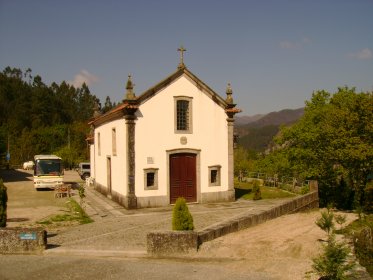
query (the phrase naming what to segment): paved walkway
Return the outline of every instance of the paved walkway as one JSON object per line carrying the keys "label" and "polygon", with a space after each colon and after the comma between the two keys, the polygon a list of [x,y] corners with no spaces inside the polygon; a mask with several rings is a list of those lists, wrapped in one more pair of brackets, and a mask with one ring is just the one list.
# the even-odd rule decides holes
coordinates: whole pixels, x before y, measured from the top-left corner
{"label": "paved walkway", "polygon": [[[91,254],[117,256],[146,256],[146,236],[148,232],[158,230],[171,230],[172,216],[172,206],[131,210],[127,210],[91,188],[87,186],[86,191],[85,205],[87,214],[96,222],[90,224],[82,225],[57,232],[48,232],[48,241],[49,249],[45,251],[48,254],[61,254],[66,253],[85,254],[88,252]],[[274,206],[288,199],[277,199],[275,200],[267,200],[255,201],[240,200],[233,202],[201,204],[189,204],[188,206],[194,220],[195,230],[201,230],[206,227],[246,212],[255,213]]]}

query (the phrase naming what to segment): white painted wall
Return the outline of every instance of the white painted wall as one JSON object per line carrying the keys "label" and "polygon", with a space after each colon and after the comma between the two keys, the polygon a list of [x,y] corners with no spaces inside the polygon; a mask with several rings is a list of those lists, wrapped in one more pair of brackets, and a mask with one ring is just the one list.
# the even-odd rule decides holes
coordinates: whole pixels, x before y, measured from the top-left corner
{"label": "white painted wall", "polygon": [[91,173],[91,177],[95,178],[95,164],[94,159],[95,161],[95,155],[94,150],[95,152],[95,148],[94,144],[90,144],[89,146],[90,158]]}
{"label": "white painted wall", "polygon": [[[168,186],[167,157],[166,150],[177,149],[197,149],[201,150],[200,157],[200,176],[201,192],[209,192],[224,191],[228,190],[228,131],[225,111],[200,90],[185,76],[181,76],[167,87],[141,105],[137,113],[135,147],[136,145],[136,195],[140,197],[166,195]],[[193,98],[192,103],[193,115],[192,119],[193,125],[193,134],[175,134],[174,122],[174,96],[187,96]],[[158,190],[144,190],[144,168],[159,168],[158,173]],[[209,181],[208,166],[221,165],[221,186],[208,187]],[[179,142],[182,136],[187,137],[187,144],[183,145]],[[155,164],[147,164],[147,157],[152,157]]]}
{"label": "white painted wall", "polygon": [[[127,192],[127,183],[126,154],[126,127],[124,118],[100,125],[95,130],[95,182],[107,187],[107,157],[110,156],[111,158],[112,190],[125,195]],[[116,155],[113,155],[112,144],[112,129],[116,128]],[[98,133],[100,133],[100,137],[101,155],[98,155]]]}

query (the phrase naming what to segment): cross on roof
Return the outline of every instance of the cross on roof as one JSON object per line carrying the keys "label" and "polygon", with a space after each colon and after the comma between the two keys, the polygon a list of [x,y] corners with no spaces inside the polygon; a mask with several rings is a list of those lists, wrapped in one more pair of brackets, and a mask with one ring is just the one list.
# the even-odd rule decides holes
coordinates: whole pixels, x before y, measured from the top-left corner
{"label": "cross on roof", "polygon": [[186,50],[182,45],[181,47],[176,50],[180,52],[180,62],[178,66],[179,69],[184,68],[185,68],[184,62],[183,59],[183,54]]}

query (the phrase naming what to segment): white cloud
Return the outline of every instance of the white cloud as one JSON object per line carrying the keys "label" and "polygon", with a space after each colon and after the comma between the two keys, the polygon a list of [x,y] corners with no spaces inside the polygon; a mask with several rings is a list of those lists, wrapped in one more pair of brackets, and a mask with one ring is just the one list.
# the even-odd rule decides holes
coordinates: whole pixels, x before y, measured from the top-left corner
{"label": "white cloud", "polygon": [[372,59],[373,57],[372,51],[370,49],[366,48],[364,49],[363,49],[357,52],[350,54],[350,56],[357,59],[362,60]]}
{"label": "white cloud", "polygon": [[87,86],[91,85],[99,81],[99,78],[93,74],[92,74],[86,70],[82,69],[78,74],[76,74],[73,81],[71,81],[67,82],[75,87],[81,87],[83,83],[86,83]]}
{"label": "white cloud", "polygon": [[311,40],[309,38],[305,37],[301,39],[301,40],[293,42],[285,40],[280,42],[280,47],[283,49],[300,49],[311,42]]}

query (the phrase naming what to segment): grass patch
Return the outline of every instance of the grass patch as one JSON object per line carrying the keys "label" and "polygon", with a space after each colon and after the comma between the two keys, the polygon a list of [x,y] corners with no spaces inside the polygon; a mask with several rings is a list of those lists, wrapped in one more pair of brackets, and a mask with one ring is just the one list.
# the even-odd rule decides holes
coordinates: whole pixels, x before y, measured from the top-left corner
{"label": "grass patch", "polygon": [[58,226],[72,224],[85,224],[93,222],[93,221],[85,212],[77,202],[73,199],[68,199],[70,200],[66,201],[66,206],[68,209],[67,213],[63,214],[58,214],[41,221],[37,222],[37,224],[48,226]]}
{"label": "grass patch", "polygon": [[[262,199],[284,198],[297,196],[296,194],[277,188],[274,187],[260,186],[260,188],[262,195]],[[251,200],[254,198],[253,187],[253,183],[251,182],[241,182],[235,181],[235,183],[236,199],[241,198]]]}
{"label": "grass patch", "polygon": [[[260,186],[261,194],[262,199],[270,199],[283,198],[294,197],[297,195],[296,194],[274,187]],[[241,182],[235,181],[235,187],[236,199],[241,198],[249,200],[251,200],[254,198],[253,187],[253,183],[251,182]]]}
{"label": "grass patch", "polygon": [[345,235],[349,237],[353,237],[355,233],[360,232],[363,228],[368,227],[373,228],[373,214],[369,214],[371,215],[364,215],[360,220],[358,219],[354,221],[345,227],[341,230],[336,231],[336,233],[340,233]]}
{"label": "grass patch", "polygon": [[373,226],[373,214],[368,215],[363,215],[361,219],[357,219],[344,228],[341,232],[352,239],[354,243],[355,253],[361,265],[365,267],[370,275],[373,276],[373,242],[372,238]]}

